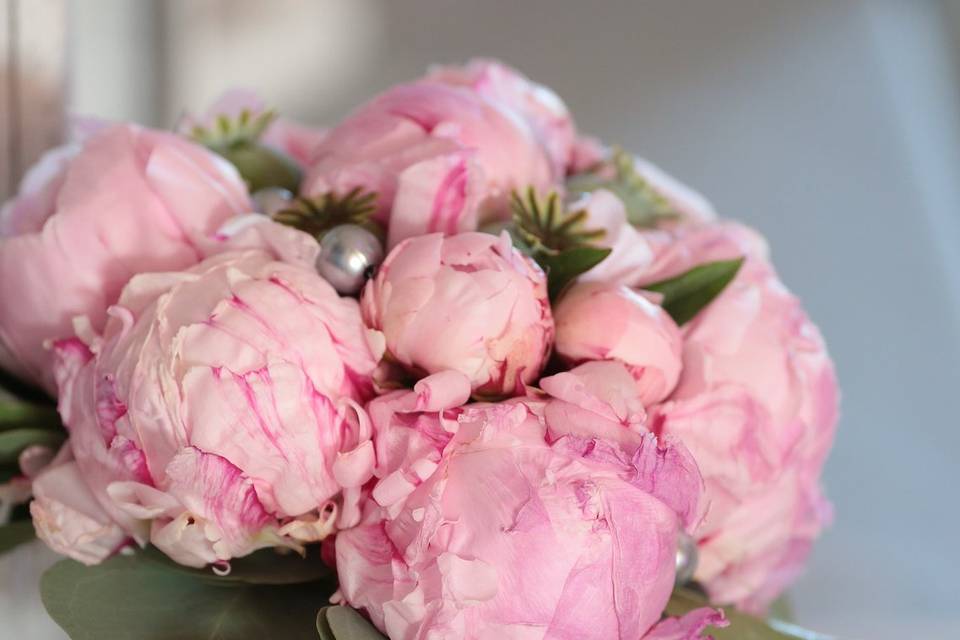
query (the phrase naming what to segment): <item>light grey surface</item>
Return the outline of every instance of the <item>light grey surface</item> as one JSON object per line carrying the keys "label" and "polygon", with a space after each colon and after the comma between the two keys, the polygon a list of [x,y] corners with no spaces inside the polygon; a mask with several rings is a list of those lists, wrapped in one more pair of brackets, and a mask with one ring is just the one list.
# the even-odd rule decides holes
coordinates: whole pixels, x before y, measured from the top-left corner
{"label": "light grey surface", "polygon": [[[390,83],[415,76],[431,61],[460,61],[474,54],[497,55],[559,91],[574,111],[582,129],[636,150],[707,194],[723,214],[748,221],[768,235],[780,273],[821,326],[836,359],[844,392],[843,417],[825,480],[836,509],[836,523],[816,547],[809,570],[793,591],[801,621],[844,638],[871,640],[946,639],[960,636],[957,551],[960,425],[952,404],[960,388],[960,153],[957,69],[948,31],[958,16],[932,1],[693,0],[577,2],[550,0],[374,1],[278,2],[278,13],[255,30],[234,1],[230,20],[223,19],[226,3],[169,0],[165,39],[177,61],[135,75],[144,85],[166,87],[159,112],[169,121],[184,100],[195,105],[235,82],[269,76],[268,96],[304,119],[328,123],[360,99]],[[97,77],[96,51],[78,49],[76,83],[104,84],[101,91],[85,90],[77,107],[137,116],[136,101]],[[299,32],[302,16],[334,16],[339,30],[351,36],[315,49],[322,63],[283,42],[282,33]],[[215,72],[177,74],[184,60],[209,54],[225,61]],[[254,41],[263,53],[260,63],[229,64],[229,48],[243,49]],[[76,0],[76,5],[121,7],[113,0]],[[85,17],[84,29],[96,30],[98,21]]]}

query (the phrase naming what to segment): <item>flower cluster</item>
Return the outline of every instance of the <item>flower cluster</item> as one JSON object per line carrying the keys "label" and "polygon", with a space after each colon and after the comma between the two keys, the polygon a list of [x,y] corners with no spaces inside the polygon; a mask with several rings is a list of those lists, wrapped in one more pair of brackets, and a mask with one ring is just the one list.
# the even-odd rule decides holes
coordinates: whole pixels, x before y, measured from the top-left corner
{"label": "flower cluster", "polygon": [[[50,547],[89,566],[148,543],[182,565],[228,570],[231,562],[264,548],[300,551],[321,540],[338,573],[340,601],[362,611],[389,638],[559,638],[689,640],[726,621],[714,608],[663,617],[678,577],[678,549],[692,542],[698,560],[693,578],[714,603],[760,613],[792,582],[831,511],[818,484],[837,418],[837,385],[822,337],[774,272],[763,239],[746,227],[719,219],[706,201],[652,165],[580,135],[559,97],[500,63],[484,60],[438,70],[386,91],[325,132],[274,118],[253,96],[236,92],[171,134],[129,125],[96,125],[81,139],[44,157],[0,214],[0,365],[55,395],[68,438],[60,453],[25,446],[19,487],[33,488],[30,510],[37,533]],[[341,283],[366,281],[359,293]]]}

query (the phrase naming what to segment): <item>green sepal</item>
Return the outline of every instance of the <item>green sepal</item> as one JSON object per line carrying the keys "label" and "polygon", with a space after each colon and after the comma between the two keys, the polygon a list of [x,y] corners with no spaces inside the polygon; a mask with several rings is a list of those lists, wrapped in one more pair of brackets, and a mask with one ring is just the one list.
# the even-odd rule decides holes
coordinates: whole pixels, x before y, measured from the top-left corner
{"label": "green sepal", "polygon": [[609,158],[598,163],[584,172],[568,177],[566,184],[568,193],[587,193],[602,189],[608,190],[618,197],[624,204],[629,222],[636,227],[655,227],[659,222],[678,218],[679,214],[670,202],[649,183],[635,168],[635,160],[630,154],[619,148],[615,148]]}
{"label": "green sepal", "polygon": [[542,198],[533,187],[528,187],[524,195],[514,191],[511,196],[511,204],[513,219],[511,234],[522,241],[532,255],[543,254],[554,255],[575,247],[589,246],[603,238],[606,232],[602,229],[586,229],[588,215],[585,210],[567,211],[556,192],[551,192]]}
{"label": "green sepal", "polygon": [[514,190],[511,197],[513,217],[507,229],[516,248],[537,262],[547,275],[549,298],[554,300],[580,275],[593,268],[611,253],[611,249],[594,245],[606,235],[604,229],[592,229],[587,227],[588,215],[587,210],[567,211],[556,192],[552,192],[543,198],[532,186],[522,195]]}
{"label": "green sepal", "polygon": [[661,305],[678,325],[682,326],[717,297],[732,281],[744,262],[743,257],[731,260],[719,261],[702,264],[674,277],[642,286],[642,289],[662,294]]}
{"label": "green sepal", "polygon": [[235,145],[254,142],[258,141],[266,130],[277,118],[277,113],[271,109],[255,113],[249,109],[243,109],[235,118],[222,114],[215,117],[213,125],[208,127],[197,125],[190,130],[190,137],[200,144],[212,149],[224,149]]}
{"label": "green sepal", "polygon": [[244,108],[237,117],[230,117],[222,114],[216,117],[211,127],[195,126],[189,134],[192,139],[225,158],[234,165],[247,184],[251,193],[269,187],[279,187],[294,193],[298,191],[303,175],[300,165],[284,152],[261,143],[260,138],[277,116],[272,110],[256,113]]}
{"label": "green sepal", "polygon": [[293,200],[290,207],[274,214],[273,218],[276,222],[299,229],[319,240],[334,227],[346,224],[353,224],[367,229],[383,240],[384,234],[383,229],[371,219],[371,215],[376,209],[377,193],[365,190],[359,186],[342,195],[330,192],[314,197],[299,197]]}

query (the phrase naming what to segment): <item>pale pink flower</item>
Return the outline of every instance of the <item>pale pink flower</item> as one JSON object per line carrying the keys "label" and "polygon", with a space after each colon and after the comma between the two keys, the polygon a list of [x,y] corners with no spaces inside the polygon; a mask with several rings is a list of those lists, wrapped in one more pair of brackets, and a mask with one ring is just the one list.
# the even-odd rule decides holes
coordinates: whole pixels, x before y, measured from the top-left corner
{"label": "pale pink flower", "polygon": [[87,486],[75,461],[69,461],[52,467],[33,483],[32,489],[34,498],[30,505],[30,511],[37,534],[53,550],[88,565],[96,564],[103,561],[125,544],[130,535],[114,523]]}
{"label": "pale pink flower", "polygon": [[554,329],[547,294],[545,275],[536,264],[514,249],[506,232],[500,236],[474,232],[445,237],[437,233],[406,240],[390,252],[375,278],[368,283],[362,294],[363,315],[367,326],[383,335],[389,360],[417,376],[453,369],[467,375],[477,396],[496,397],[521,393],[523,385],[535,380],[545,363],[551,346]]}
{"label": "pale pink flower", "polygon": [[543,190],[561,181],[571,142],[571,125],[564,108],[545,91],[505,67],[480,62],[460,70],[445,68],[413,83],[396,86],[364,105],[331,131],[319,147],[302,189],[305,196],[330,192],[345,193],[356,187],[378,193],[375,219],[387,226],[389,247],[406,238],[432,232],[450,234],[474,230],[485,220],[510,218],[509,197],[512,190],[533,186]]}
{"label": "pale pink flower", "polygon": [[462,66],[442,66],[432,69],[426,79],[469,88],[488,101],[530,126],[537,142],[544,150],[552,164],[554,176],[563,176],[570,168],[573,161],[576,136],[575,126],[571,115],[560,97],[548,87],[535,83],[514,69],[496,60],[475,59]]}
{"label": "pale pink flower", "polygon": [[[489,638],[638,639],[657,624],[673,586],[675,545],[679,529],[692,523],[683,514],[697,513],[700,483],[694,464],[682,449],[640,433],[624,445],[552,430],[543,416],[541,400],[517,400],[491,405],[450,406],[462,401],[466,385],[445,373],[422,380],[419,390],[392,394],[373,401],[368,409],[375,423],[378,457],[377,480],[360,525],[339,533],[335,547],[342,594],[349,604],[367,611],[376,625],[393,639],[428,637]],[[382,466],[380,451],[390,452]]]}
{"label": "pale pink flower", "polygon": [[682,340],[680,330],[664,309],[637,292],[623,285],[590,282],[575,285],[563,294],[554,309],[557,354],[567,362],[575,364],[597,360],[613,360],[624,363],[636,381],[640,400],[646,405],[657,403],[667,397],[676,385],[681,369]]}
{"label": "pale pink flower", "polygon": [[97,330],[103,327],[107,307],[115,302],[122,287],[135,273],[184,268],[199,261],[197,244],[233,215],[249,210],[249,197],[237,173],[225,160],[175,135],[128,125],[102,126],[83,141],[51,152],[25,177],[18,196],[6,204],[0,214],[0,299],[5,301],[0,307],[0,366],[55,391],[51,354],[45,347],[45,342],[73,335],[72,320],[77,316],[87,316]]}
{"label": "pale pink flower", "polygon": [[705,260],[746,256],[746,261],[735,279],[717,298],[684,327],[683,374],[669,401],[651,410],[654,431],[679,437],[695,456],[705,479],[711,509],[698,533],[701,561],[696,575],[716,602],[733,603],[751,611],[762,611],[800,571],[811,544],[830,517],[830,508],[820,493],[819,480],[823,463],[832,442],[837,416],[837,389],[833,367],[818,331],[763,257],[763,247],[748,230],[734,225],[713,225],[685,231],[661,261],[661,276],[683,271]]}
{"label": "pale pink flower", "polygon": [[[355,512],[360,488],[372,471],[374,461],[369,422],[359,404],[372,393],[371,375],[380,356],[367,343],[357,301],[340,297],[308,264],[277,261],[278,251],[251,249],[228,251],[231,245],[187,271],[138,275],[133,278],[112,310],[102,336],[58,342],[60,405],[81,479],[111,521],[141,544],[148,540],[180,563],[195,566],[228,560],[265,546],[297,546],[326,536],[335,527],[338,509]],[[58,550],[90,561],[82,550],[60,545]],[[42,497],[48,502],[70,503],[51,491]]]}

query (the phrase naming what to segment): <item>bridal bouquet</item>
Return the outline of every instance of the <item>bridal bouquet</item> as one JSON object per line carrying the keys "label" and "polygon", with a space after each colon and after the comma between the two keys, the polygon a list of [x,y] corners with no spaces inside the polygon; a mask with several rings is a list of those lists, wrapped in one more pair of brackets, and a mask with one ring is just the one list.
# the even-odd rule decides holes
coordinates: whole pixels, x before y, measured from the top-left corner
{"label": "bridal bouquet", "polygon": [[277,116],[250,93],[231,92],[204,114],[187,115],[172,133],[125,123],[82,122],[70,143],[45,155],[0,213],[0,466],[0,550],[36,537],[64,556],[40,581],[49,615],[73,638],[210,638],[659,640],[813,638],[790,623],[781,598],[832,514],[818,483],[837,419],[837,382],[820,333],[776,275],[763,237],[741,224],[718,218],[707,201],[644,160],[580,134],[558,96],[500,63],[485,60],[439,69],[378,95],[330,130],[315,130]]}

